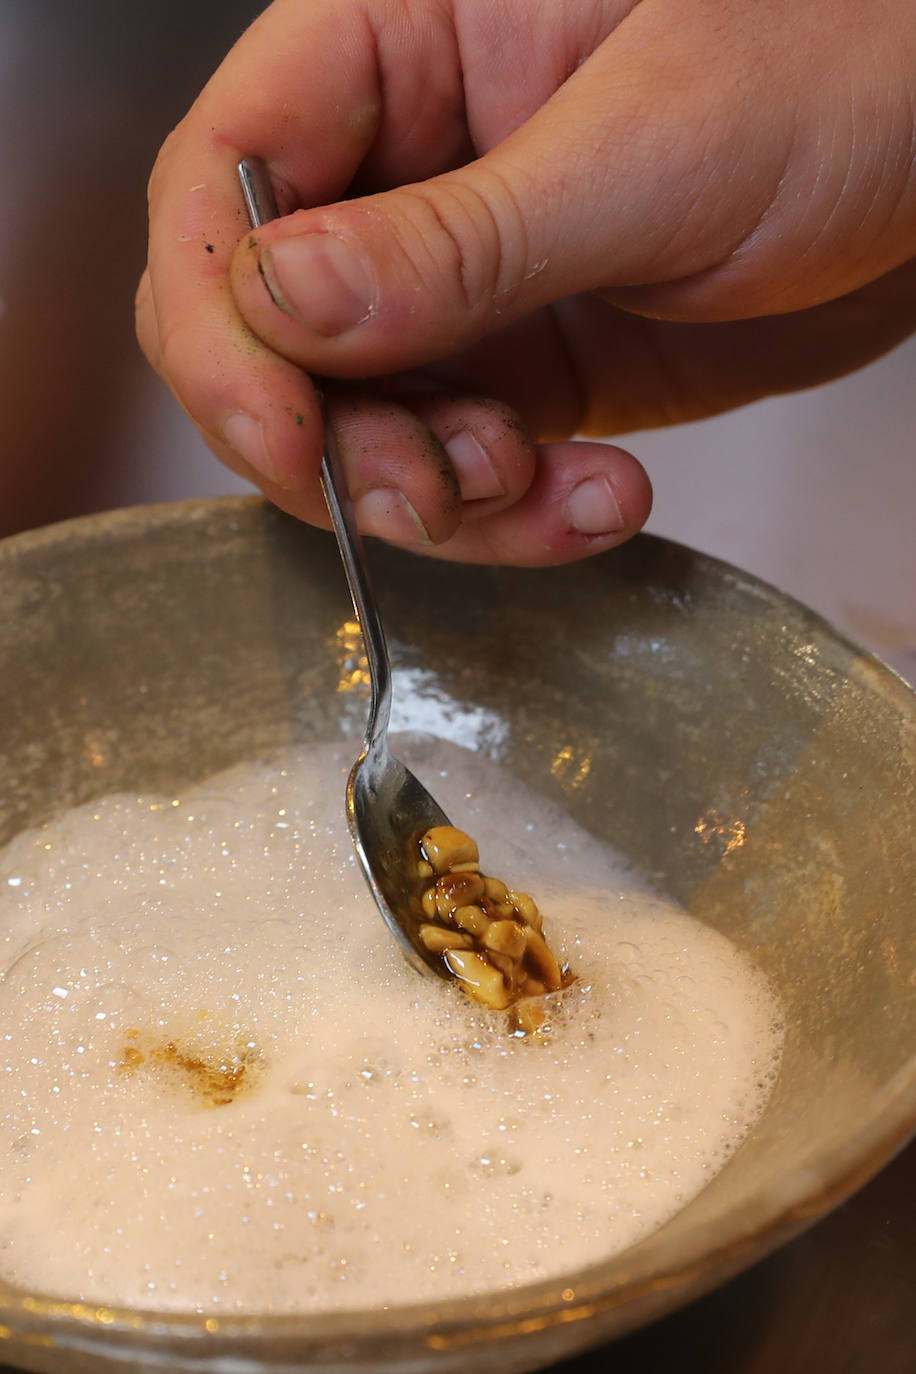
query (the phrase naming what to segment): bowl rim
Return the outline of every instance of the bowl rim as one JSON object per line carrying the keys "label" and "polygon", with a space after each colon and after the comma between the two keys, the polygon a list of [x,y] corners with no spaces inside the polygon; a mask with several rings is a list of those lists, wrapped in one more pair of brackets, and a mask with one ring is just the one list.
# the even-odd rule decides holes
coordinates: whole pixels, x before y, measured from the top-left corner
{"label": "bowl rim", "polygon": [[[146,1351],[166,1353],[178,1340],[195,1359],[219,1358],[238,1341],[281,1340],[287,1352],[347,1347],[346,1363],[357,1352],[379,1356],[381,1343],[416,1346],[444,1354],[511,1336],[519,1337],[608,1315],[620,1307],[622,1320],[608,1335],[618,1335],[643,1321],[642,1309],[648,1305],[654,1318],[698,1296],[763,1257],[840,1204],[888,1163],[916,1130],[916,1046],[911,1057],[884,1086],[882,1108],[839,1144],[802,1155],[790,1175],[764,1183],[749,1196],[766,1221],[739,1230],[710,1247],[708,1221],[682,1221],[677,1255],[669,1265],[608,1279],[608,1267],[618,1268],[627,1251],[563,1276],[475,1295],[391,1306],[310,1313],[197,1313],[159,1308],[131,1308],[0,1288],[0,1356],[10,1340],[112,1354]],[[115,533],[120,536],[210,521],[290,519],[257,495],[191,499],[122,508],[74,518],[0,539],[0,569],[33,553],[71,543],[86,545]],[[876,670],[868,688],[892,693],[916,723],[916,693],[895,671],[791,595],[728,562],[662,536],[643,533],[634,537],[639,543],[679,553],[752,594],[799,612],[805,623]],[[311,535],[330,540],[334,536],[308,527]],[[596,556],[597,560],[613,559],[615,549]],[[265,1369],[273,1361],[265,1350]]]}

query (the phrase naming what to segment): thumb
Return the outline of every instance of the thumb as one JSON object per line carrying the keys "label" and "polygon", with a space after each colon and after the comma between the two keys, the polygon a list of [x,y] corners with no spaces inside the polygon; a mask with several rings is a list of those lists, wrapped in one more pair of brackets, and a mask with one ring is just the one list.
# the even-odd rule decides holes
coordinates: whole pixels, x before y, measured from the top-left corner
{"label": "thumb", "polygon": [[[242,240],[233,260],[233,288],[239,308],[252,328],[275,350],[310,370],[347,378],[394,372],[442,358],[549,302],[580,292],[669,280],[702,271],[732,251],[763,215],[785,166],[785,147],[768,119],[765,146],[754,148],[746,105],[756,98],[740,80],[716,83],[707,35],[680,37],[674,62],[670,34],[632,36],[626,27],[613,33],[534,115],[481,158],[453,172],[384,193],[295,213]],[[734,164],[747,171],[747,186],[724,182]]]}

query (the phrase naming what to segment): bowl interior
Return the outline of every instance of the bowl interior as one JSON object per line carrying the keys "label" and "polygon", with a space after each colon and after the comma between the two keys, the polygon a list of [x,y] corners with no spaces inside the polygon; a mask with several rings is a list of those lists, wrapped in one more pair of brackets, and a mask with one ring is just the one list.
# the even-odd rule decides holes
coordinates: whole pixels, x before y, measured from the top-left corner
{"label": "bowl interior", "polygon": [[[665,1310],[749,1261],[863,1180],[905,1138],[916,1103],[916,930],[911,907],[916,884],[916,699],[898,679],[799,605],[738,571],[665,541],[644,537],[608,556],[552,571],[458,568],[373,546],[371,554],[396,668],[397,723],[444,735],[498,762],[625,854],[656,886],[749,951],[780,989],[789,1023],[783,1068],[768,1109],[751,1136],[703,1194],[655,1235],[603,1266],[513,1296],[349,1321],[345,1354],[340,1322],[263,1320],[224,1334],[229,1347],[276,1365],[314,1341],[328,1368],[359,1364],[354,1350],[374,1332],[373,1368],[396,1367],[410,1346],[415,1368],[465,1368],[471,1345],[486,1369],[497,1328],[514,1342],[498,1368],[526,1370]],[[333,542],[253,500],[181,504],[94,518],[15,539],[0,548],[0,843],[61,807],[121,789],[171,789],[290,742],[360,736],[367,702],[360,689],[359,644]],[[27,1321],[18,1295],[8,1294],[11,1327],[59,1333],[81,1327],[73,1308],[33,1305]],[[178,1320],[124,1326],[125,1348],[193,1338],[203,1324]],[[32,1369],[57,1368],[55,1353],[16,1348],[16,1358]],[[105,1334],[88,1322],[92,1359],[106,1358]],[[538,1333],[521,1328],[539,1313]]]}

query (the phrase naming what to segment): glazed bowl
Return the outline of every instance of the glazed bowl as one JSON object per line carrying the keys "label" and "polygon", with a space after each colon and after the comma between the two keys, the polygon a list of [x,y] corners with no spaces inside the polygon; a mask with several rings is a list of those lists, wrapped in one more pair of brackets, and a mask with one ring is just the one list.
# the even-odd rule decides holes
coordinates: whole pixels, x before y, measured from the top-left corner
{"label": "glazed bowl", "polygon": [[[409,720],[488,756],[618,850],[657,888],[746,949],[780,991],[788,1024],[783,1064],[766,1112],[720,1174],[673,1220],[622,1254],[552,1281],[465,1299],[319,1316],[208,1317],[90,1306],[71,1294],[27,1293],[0,1287],[0,1362],[50,1374],[95,1374],[125,1370],[429,1372],[535,1370],[632,1329],[708,1290],[795,1234],[865,1181],[904,1141],[916,1121],[916,697],[891,672],[793,600],[731,567],[664,540],[643,536],[618,551],[566,568],[543,571],[457,567],[373,546],[372,563],[389,630],[399,701]],[[150,506],[81,520],[15,538],[0,546],[0,844],[63,807],[121,790],[171,790],[291,743],[360,736],[365,710],[358,645],[334,542],[253,499]]]}

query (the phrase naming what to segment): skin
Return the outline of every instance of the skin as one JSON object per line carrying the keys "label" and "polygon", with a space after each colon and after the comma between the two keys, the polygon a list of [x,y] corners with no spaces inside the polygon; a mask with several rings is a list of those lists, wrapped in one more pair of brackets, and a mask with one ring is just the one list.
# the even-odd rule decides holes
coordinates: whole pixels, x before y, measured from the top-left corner
{"label": "skin", "polygon": [[[608,434],[688,420],[839,376],[889,349],[916,328],[916,6],[907,0],[438,0],[277,0],[239,41],[163,148],[150,181],[150,260],[138,294],[138,333],[146,353],[219,456],[296,516],[328,524],[318,487],[322,420],[310,376],[321,375],[363,529],[447,558],[534,565],[568,561],[621,543],[647,519],[652,494],[644,470],[622,449],[568,436]],[[253,233],[247,231],[234,168],[244,154],[267,161],[283,217]]]}

